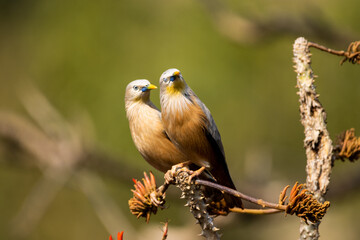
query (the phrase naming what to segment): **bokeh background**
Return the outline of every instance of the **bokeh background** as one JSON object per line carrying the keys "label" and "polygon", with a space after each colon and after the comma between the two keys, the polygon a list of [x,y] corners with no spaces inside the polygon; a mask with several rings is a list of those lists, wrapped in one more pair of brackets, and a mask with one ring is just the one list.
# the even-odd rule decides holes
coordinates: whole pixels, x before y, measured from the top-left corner
{"label": "bokeh background", "polygon": [[[292,65],[292,44],[299,35],[334,49],[345,49],[350,42],[360,38],[359,16],[360,2],[353,0],[288,1],[278,0],[273,1],[157,0],[152,1],[110,0],[96,1],[74,0],[0,0],[0,239],[107,239],[110,234],[125,230],[125,239],[162,239],[162,222],[169,220],[169,239],[199,239],[200,230],[174,187],[168,191],[168,209],[158,212],[148,224],[130,215],[127,202],[131,196],[132,178],[141,179],[143,171],[153,171],[160,184],[163,176],[146,163],[137,152],[130,137],[123,101],[125,86],[134,79],[145,78],[157,85],[161,73],[172,66],[180,69],[187,82],[212,112],[221,133],[230,171],[236,186],[245,193],[276,202],[283,187],[296,181],[304,182],[306,160],[303,145],[303,129],[299,121],[298,98],[296,94],[296,77]],[[313,50],[313,70],[318,77],[316,83],[321,101],[327,112],[329,133],[333,139],[341,132],[352,127],[360,130],[360,112],[357,106],[360,101],[360,67],[349,64],[339,65],[340,58]],[[336,161],[327,198],[331,201],[331,208],[321,224],[320,231],[322,239],[358,239],[360,215],[360,164]],[[231,214],[216,220],[223,233],[223,239],[298,239],[299,221],[297,217],[280,214],[267,216],[247,216]],[[152,92],[152,100],[159,107],[158,91]]]}

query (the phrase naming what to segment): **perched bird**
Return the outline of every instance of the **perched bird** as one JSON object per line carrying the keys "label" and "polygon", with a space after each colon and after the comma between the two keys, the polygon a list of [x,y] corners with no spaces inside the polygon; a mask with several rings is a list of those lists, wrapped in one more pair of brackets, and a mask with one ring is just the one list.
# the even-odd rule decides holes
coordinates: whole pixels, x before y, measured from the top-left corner
{"label": "perched bird", "polygon": [[[142,79],[140,80],[136,80],[128,84],[125,93],[125,107],[130,129],[131,135],[136,147],[145,160],[155,168],[163,172],[170,170],[172,166],[176,164],[189,162],[187,156],[179,149],[172,142],[167,135],[161,120],[161,113],[150,100],[150,90],[156,89],[156,86],[152,85],[148,80]],[[215,189],[207,187],[203,187],[204,193],[210,200],[219,201],[223,198],[223,194],[219,191]],[[202,172],[199,177],[202,179],[210,181],[214,181],[212,177],[206,172]],[[195,170],[199,167],[190,163],[189,168]]]}
{"label": "perched bird", "polygon": [[[187,84],[178,69],[171,68],[164,72],[160,78],[160,97],[162,122],[166,132],[171,140],[182,152],[186,154],[188,159],[199,167],[204,167],[208,170],[218,183],[232,189],[236,189],[230,176],[225,157],[224,150],[219,132],[212,116],[207,107],[200,100]],[[224,196],[226,204],[230,207],[243,207],[241,199],[225,193]]]}
{"label": "perched bird", "polygon": [[142,79],[140,80],[136,80],[129,83],[126,88],[125,97],[125,107],[130,129],[131,135],[136,147],[145,160],[154,167],[160,171],[165,172],[170,169],[173,165],[188,161],[186,157],[169,139],[164,129],[161,119],[161,113],[150,100],[150,90],[158,88],[147,80]]}

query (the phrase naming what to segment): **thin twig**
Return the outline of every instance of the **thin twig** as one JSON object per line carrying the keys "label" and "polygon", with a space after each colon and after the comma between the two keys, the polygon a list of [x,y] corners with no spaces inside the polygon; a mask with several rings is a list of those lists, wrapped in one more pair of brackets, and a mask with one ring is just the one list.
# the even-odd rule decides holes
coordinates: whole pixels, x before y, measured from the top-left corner
{"label": "thin twig", "polygon": [[360,41],[356,41],[349,44],[347,51],[339,51],[331,49],[316,43],[310,42],[307,43],[308,47],[308,48],[313,47],[325,52],[339,56],[343,56],[344,58],[341,60],[340,65],[342,65],[345,61],[349,60],[348,61],[354,64],[356,63],[360,64]]}
{"label": "thin twig", "polygon": [[274,209],[249,209],[243,208],[245,209],[237,208],[234,208],[230,209],[231,212],[240,213],[256,215],[274,214],[282,212],[284,210]]}
{"label": "thin twig", "polygon": [[210,182],[205,180],[201,180],[199,179],[194,182],[197,184],[203,185],[215,188],[222,191],[226,192],[232,195],[240,198],[253,203],[261,206],[264,207],[272,208],[284,211],[286,210],[286,206],[269,202],[265,201],[264,200],[251,197],[233,189],[220,185],[216,183]]}
{"label": "thin twig", "polygon": [[166,221],[163,228],[163,233],[162,240],[166,240],[168,235],[168,221]]}
{"label": "thin twig", "polygon": [[339,51],[331,49],[316,43],[310,42],[308,42],[308,46],[309,48],[312,47],[316,48],[322,51],[323,51],[339,56],[346,56],[346,52],[344,51]]}

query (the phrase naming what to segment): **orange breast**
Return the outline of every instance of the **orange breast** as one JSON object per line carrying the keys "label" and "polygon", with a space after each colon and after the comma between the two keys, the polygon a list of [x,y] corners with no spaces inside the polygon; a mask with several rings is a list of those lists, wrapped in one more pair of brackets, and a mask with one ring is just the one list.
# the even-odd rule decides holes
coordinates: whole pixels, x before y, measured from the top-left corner
{"label": "orange breast", "polygon": [[165,172],[170,169],[174,165],[183,162],[187,161],[186,156],[178,149],[175,146],[166,136],[164,133],[164,128],[160,118],[160,115],[158,111],[146,105],[140,105],[138,109],[134,109],[134,114],[136,114],[129,123],[132,137],[136,147],[146,161],[159,170]]}
{"label": "orange breast", "polygon": [[207,120],[206,116],[199,105],[195,104],[194,105],[195,101],[186,101],[181,104],[187,104],[187,106],[181,110],[175,107],[171,109],[171,113],[166,111],[170,109],[163,109],[163,122],[169,136],[173,140],[179,145],[180,149],[184,151],[188,156],[191,161],[198,165],[203,166],[209,165],[209,159],[213,154],[213,152],[205,134],[205,129],[207,124]]}

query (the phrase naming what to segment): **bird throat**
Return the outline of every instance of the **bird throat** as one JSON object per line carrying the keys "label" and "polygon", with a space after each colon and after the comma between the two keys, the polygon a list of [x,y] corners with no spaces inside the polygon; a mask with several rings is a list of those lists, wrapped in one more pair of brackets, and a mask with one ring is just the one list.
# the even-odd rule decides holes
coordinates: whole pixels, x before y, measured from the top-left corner
{"label": "bird throat", "polygon": [[185,84],[182,82],[178,81],[174,81],[172,85],[171,86],[167,86],[166,89],[167,94],[174,95],[182,94],[182,93],[185,88]]}

